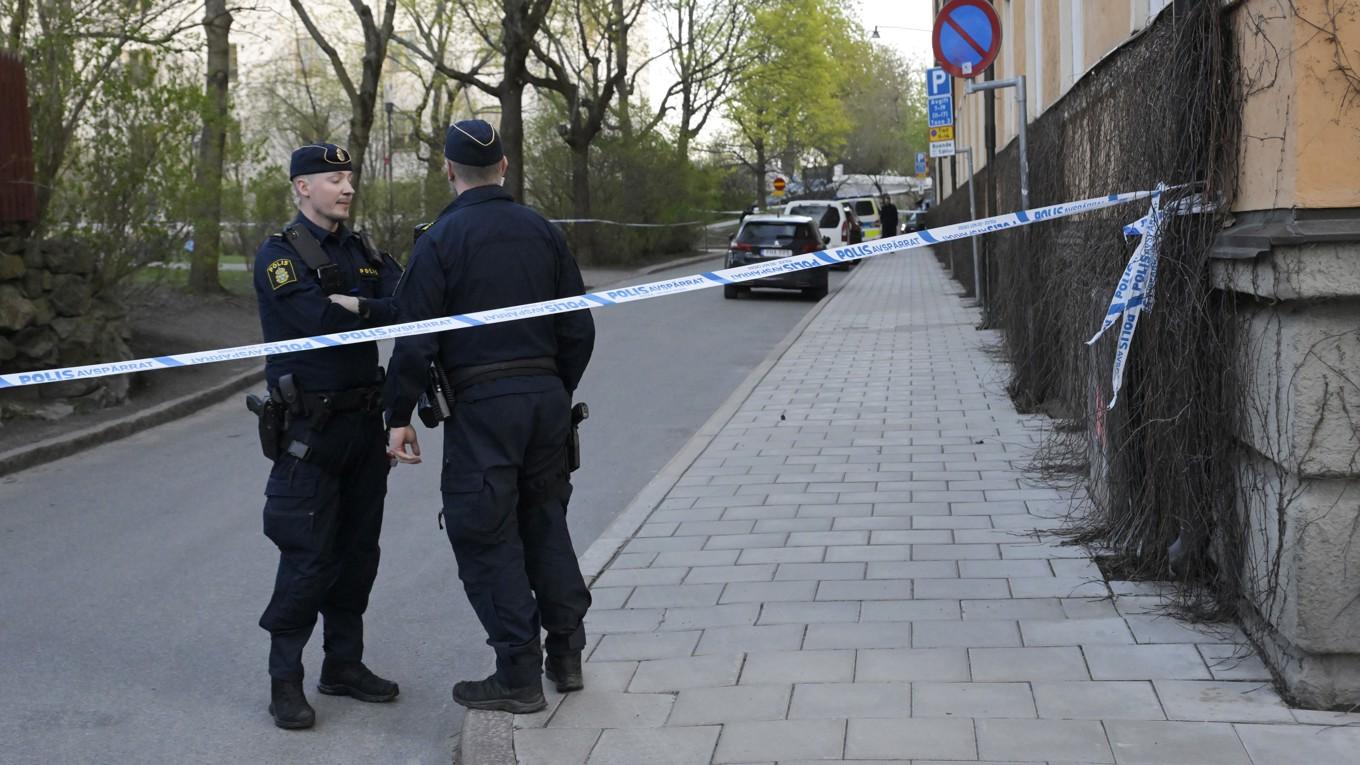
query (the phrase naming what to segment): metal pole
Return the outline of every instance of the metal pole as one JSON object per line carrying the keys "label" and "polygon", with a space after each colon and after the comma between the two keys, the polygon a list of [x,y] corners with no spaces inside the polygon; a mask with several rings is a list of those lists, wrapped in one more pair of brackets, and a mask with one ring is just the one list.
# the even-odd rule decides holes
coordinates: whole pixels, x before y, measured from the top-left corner
{"label": "metal pole", "polygon": [[[985,180],[983,214],[988,217],[998,213],[997,189],[998,185],[996,156],[997,146],[996,115],[996,100],[988,94],[984,102],[984,148],[988,174]],[[983,290],[978,292],[977,299],[983,310],[983,326],[990,326],[991,285],[989,275],[994,242],[991,238],[977,243],[982,255],[982,276],[978,282]],[[996,82],[995,65],[991,65],[984,71],[984,80],[988,83]]]}
{"label": "metal pole", "polygon": [[[965,149],[956,149],[956,154],[964,154],[967,158],[970,219],[977,220],[975,187],[976,183],[973,160],[973,149],[970,147]],[[981,286],[981,258],[978,245],[978,235],[972,235],[970,239],[973,263],[974,291],[974,298],[981,304],[982,297]]]}
{"label": "metal pole", "polygon": [[1016,82],[1016,98],[1018,109],[1018,141],[1021,203],[1021,207],[1026,210],[1030,208],[1029,195],[1029,170],[1027,154],[1027,108],[1026,79],[1024,75],[1020,75],[1015,78]]}
{"label": "metal pole", "polygon": [[1001,80],[979,83],[970,82],[966,85],[965,94],[972,94],[976,92],[995,90],[1011,87],[1016,88],[1016,99],[1018,107],[1018,123],[1017,130],[1021,199],[1022,209],[1029,209],[1029,173],[1027,153],[1027,101],[1025,76],[1021,75],[1013,79]]}
{"label": "metal pole", "polygon": [[[943,182],[945,167],[944,159],[940,158],[936,160],[938,169],[938,184],[935,190],[935,203],[937,206],[941,204],[943,196]],[[950,253],[949,258],[949,268],[952,275],[957,275],[956,252],[957,248],[952,246],[949,249]],[[951,178],[951,184],[953,181],[953,173],[952,169],[954,162],[953,155],[950,156]]]}

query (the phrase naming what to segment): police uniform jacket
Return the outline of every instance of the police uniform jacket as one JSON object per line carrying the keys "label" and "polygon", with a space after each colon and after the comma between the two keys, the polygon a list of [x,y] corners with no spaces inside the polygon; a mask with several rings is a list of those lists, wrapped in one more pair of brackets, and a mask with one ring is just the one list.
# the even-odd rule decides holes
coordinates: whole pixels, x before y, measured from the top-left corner
{"label": "police uniform jacket", "polygon": [[[398,314],[393,294],[401,275],[401,268],[386,254],[373,261],[358,234],[342,224],[334,233],[319,227],[300,213],[294,220],[313,236],[340,271],[343,293],[364,299],[364,316],[357,315],[330,301],[318,275],[280,234],[269,237],[255,256],[254,281],[265,343],[319,335],[352,331],[396,323]],[[269,385],[276,386],[279,378],[291,373],[301,390],[321,393],[374,385],[380,381],[376,341],[267,356],[266,372]]]}
{"label": "police uniform jacket", "polygon": [[[585,291],[581,274],[561,232],[535,211],[514,202],[512,196],[498,185],[471,188],[458,196],[417,241],[396,297],[403,320],[409,322],[580,295]],[[595,326],[589,311],[577,311],[399,339],[389,365],[386,400],[389,427],[405,427],[428,378],[428,361],[438,359],[447,370],[532,358],[554,358],[559,376],[568,393],[575,390],[592,354]],[[496,394],[539,391],[556,382],[550,377],[505,378],[477,387],[494,389]]]}

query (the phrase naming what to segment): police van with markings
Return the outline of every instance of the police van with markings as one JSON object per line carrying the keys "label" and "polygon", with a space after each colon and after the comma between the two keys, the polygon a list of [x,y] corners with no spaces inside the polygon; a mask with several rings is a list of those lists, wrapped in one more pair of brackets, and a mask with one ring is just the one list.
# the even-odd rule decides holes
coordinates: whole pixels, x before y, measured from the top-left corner
{"label": "police van with markings", "polygon": [[865,196],[842,200],[850,204],[862,227],[865,241],[879,238],[883,233],[881,229],[881,221],[878,201],[875,197]]}

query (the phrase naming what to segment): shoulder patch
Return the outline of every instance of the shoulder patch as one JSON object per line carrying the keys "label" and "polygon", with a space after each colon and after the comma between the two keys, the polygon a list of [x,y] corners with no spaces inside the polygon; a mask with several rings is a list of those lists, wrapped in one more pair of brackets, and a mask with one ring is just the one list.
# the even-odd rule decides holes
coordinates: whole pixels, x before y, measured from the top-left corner
{"label": "shoulder patch", "polygon": [[291,283],[299,281],[292,262],[289,258],[281,258],[270,263],[267,270],[268,279],[273,289],[276,290]]}

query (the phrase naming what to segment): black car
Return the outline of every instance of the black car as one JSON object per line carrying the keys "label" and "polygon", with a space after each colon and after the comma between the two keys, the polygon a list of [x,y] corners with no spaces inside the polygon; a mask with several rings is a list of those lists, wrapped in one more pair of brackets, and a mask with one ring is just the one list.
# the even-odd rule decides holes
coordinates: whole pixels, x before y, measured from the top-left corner
{"label": "black car", "polygon": [[[731,243],[726,262],[728,268],[736,267],[824,250],[826,242],[812,219],[805,216],[781,215],[754,215],[746,217]],[[755,287],[800,290],[807,298],[820,299],[828,294],[828,274],[824,266],[724,286],[724,298],[733,299]]]}

